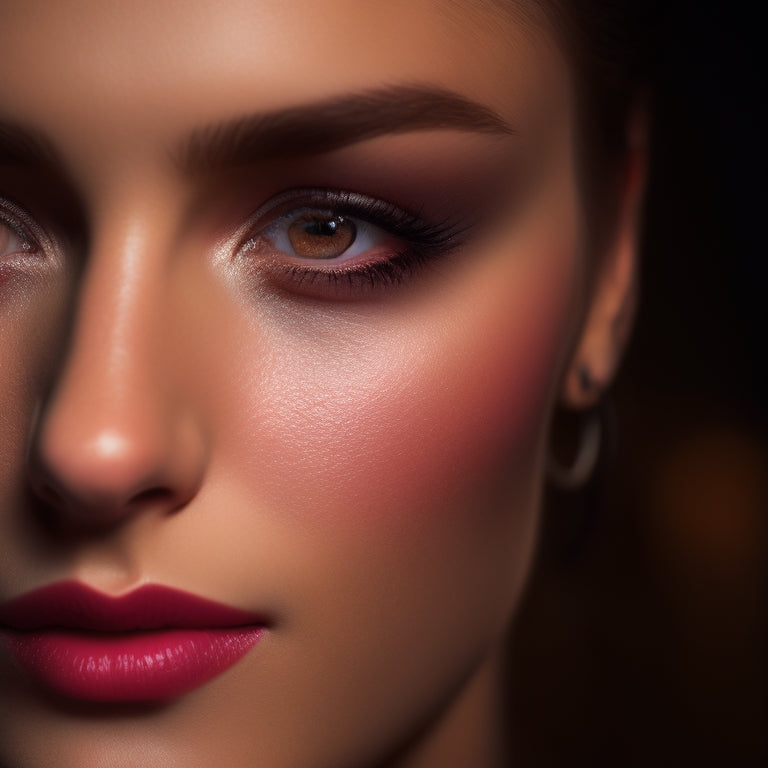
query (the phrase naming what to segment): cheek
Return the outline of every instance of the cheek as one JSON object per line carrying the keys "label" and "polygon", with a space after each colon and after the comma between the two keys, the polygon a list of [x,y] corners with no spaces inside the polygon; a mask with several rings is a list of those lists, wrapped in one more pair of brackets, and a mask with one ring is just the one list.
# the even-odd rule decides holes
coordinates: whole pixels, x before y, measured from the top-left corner
{"label": "cheek", "polygon": [[469,254],[451,277],[401,305],[381,307],[354,316],[312,311],[298,318],[264,320],[252,361],[239,380],[239,402],[247,401],[249,418],[229,436],[241,445],[233,453],[252,457],[245,469],[266,511],[307,524],[365,518],[379,534],[399,529],[417,516],[477,515],[481,508],[531,494],[530,479],[535,475],[550,397],[558,372],[572,305],[572,244],[549,240],[537,244],[530,257],[502,251],[473,264]]}

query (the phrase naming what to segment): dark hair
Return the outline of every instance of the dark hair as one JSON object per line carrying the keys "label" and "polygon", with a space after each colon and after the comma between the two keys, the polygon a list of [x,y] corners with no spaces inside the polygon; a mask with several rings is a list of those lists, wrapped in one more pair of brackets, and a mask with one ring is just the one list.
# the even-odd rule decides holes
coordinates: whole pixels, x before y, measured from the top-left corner
{"label": "dark hair", "polygon": [[659,28],[657,6],[650,0],[535,0],[542,8],[574,58],[577,68],[577,85],[582,97],[583,124],[594,141],[600,142],[595,151],[610,159],[626,149],[626,124],[630,111],[640,97],[649,98],[653,77],[651,64],[655,30]]}
{"label": "dark hair", "polygon": [[526,0],[532,3],[549,24],[574,63],[578,138],[581,149],[579,178],[588,202],[587,215],[591,244],[595,251],[602,252],[605,239],[610,238],[619,200],[618,187],[623,181],[629,136],[628,126],[634,111],[641,108],[648,118],[653,111],[652,98],[655,75],[652,63],[661,5],[655,0]]}

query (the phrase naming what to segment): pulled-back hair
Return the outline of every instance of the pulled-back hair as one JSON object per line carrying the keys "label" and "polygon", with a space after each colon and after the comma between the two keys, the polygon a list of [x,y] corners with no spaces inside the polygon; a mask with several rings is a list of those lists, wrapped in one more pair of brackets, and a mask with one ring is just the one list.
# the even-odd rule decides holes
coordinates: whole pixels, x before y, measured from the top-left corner
{"label": "pulled-back hair", "polygon": [[573,63],[580,162],[579,178],[587,201],[586,210],[591,243],[595,250],[602,251],[605,238],[610,238],[620,198],[619,189],[624,179],[630,138],[630,122],[636,115],[643,118],[647,134],[655,76],[653,55],[658,35],[661,5],[657,0],[504,0],[529,9],[544,17]]}
{"label": "pulled-back hair", "polygon": [[639,98],[648,98],[653,79],[653,56],[655,34],[659,26],[658,7],[653,0],[533,0],[543,10],[572,56],[577,69],[576,85],[579,92],[583,123],[586,133],[600,144],[594,149],[609,158],[626,149],[626,125],[629,114]]}

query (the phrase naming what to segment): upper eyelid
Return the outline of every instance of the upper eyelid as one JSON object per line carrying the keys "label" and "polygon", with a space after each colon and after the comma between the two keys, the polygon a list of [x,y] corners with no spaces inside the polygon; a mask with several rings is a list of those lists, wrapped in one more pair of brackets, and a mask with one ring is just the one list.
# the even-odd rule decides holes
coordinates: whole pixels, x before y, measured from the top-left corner
{"label": "upper eyelid", "polygon": [[265,229],[269,229],[281,221],[288,221],[304,213],[318,213],[322,215],[335,216],[345,216],[348,218],[354,218],[361,219],[353,213],[353,214],[338,211],[329,206],[299,206],[288,211],[278,216],[265,225]]}
{"label": "upper eyelid", "polygon": [[236,249],[239,252],[256,236],[278,221],[305,210],[315,210],[347,215],[386,230],[388,221],[394,225],[394,218],[400,217],[413,227],[423,223],[418,216],[387,201],[357,192],[314,187],[287,190],[271,198],[256,210],[238,230],[237,237],[239,243]]}
{"label": "upper eyelid", "polygon": [[273,220],[303,209],[329,210],[335,212],[345,211],[351,216],[356,215],[363,219],[366,211],[370,213],[377,212],[392,214],[400,214],[414,219],[418,217],[390,202],[357,192],[310,187],[288,190],[273,197],[254,212],[250,219],[254,224],[271,212],[278,211]]}
{"label": "upper eyelid", "polygon": [[[312,187],[288,190],[273,197],[254,212],[240,231],[249,231],[251,237],[262,219],[273,211],[275,216],[263,224],[264,228],[277,219],[303,209],[325,210],[359,219],[396,235],[401,234],[407,239],[416,239],[424,245],[447,246],[450,239],[456,245],[463,234],[470,228],[466,220],[459,220],[450,218],[436,219],[424,215],[423,206],[406,208],[385,199],[354,191]],[[241,247],[248,239],[241,239]]]}

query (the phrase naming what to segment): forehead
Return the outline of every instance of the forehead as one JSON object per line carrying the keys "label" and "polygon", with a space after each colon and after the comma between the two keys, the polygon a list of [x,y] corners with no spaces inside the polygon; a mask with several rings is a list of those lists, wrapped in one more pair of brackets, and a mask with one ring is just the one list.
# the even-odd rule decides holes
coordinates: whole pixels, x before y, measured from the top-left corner
{"label": "forehead", "polygon": [[426,84],[453,91],[489,107],[513,124],[563,95],[566,69],[546,32],[526,15],[497,0],[462,2],[455,0],[200,0],[139,0],[129,3],[112,0],[12,0],[0,6],[0,41],[5,65],[0,70],[0,118],[54,135],[54,142],[76,151],[80,145],[90,157],[120,141],[126,153],[155,141],[166,143],[193,127],[258,111],[268,112],[341,94],[400,84]]}

